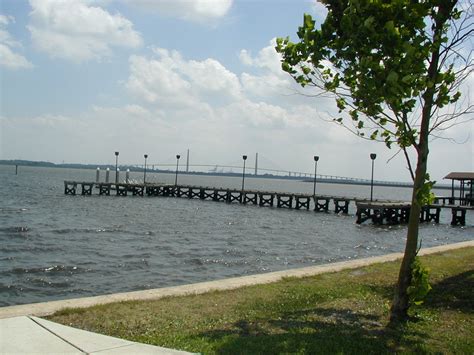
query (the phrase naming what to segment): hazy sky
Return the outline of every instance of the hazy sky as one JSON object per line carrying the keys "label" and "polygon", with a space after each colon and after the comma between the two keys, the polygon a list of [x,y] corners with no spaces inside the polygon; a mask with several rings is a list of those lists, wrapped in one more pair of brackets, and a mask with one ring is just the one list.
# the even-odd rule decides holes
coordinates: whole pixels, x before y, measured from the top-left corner
{"label": "hazy sky", "polygon": [[[295,94],[297,87],[280,68],[279,58],[274,50],[275,38],[290,35],[293,39],[306,11],[321,20],[325,17],[324,8],[308,0],[107,0],[1,0],[0,17],[0,159],[20,159],[86,163],[115,163],[114,151],[120,151],[120,163],[142,163],[144,153],[149,154],[149,163],[174,163],[176,154],[184,155],[190,148],[191,164],[240,165],[242,154],[249,155],[248,165],[253,165],[255,153],[259,151],[260,167],[310,172],[314,169],[313,155],[320,155],[318,173],[366,178],[370,177],[370,152],[377,152],[376,179],[409,180],[402,154],[388,161],[397,151],[387,149],[383,144],[361,140],[335,124],[327,122],[335,112],[333,101],[307,97]],[[474,124],[470,123],[442,133],[455,140],[438,139],[431,143],[429,168],[433,178],[439,180],[451,171],[473,171]],[[465,90],[464,95],[474,99],[472,92]]]}

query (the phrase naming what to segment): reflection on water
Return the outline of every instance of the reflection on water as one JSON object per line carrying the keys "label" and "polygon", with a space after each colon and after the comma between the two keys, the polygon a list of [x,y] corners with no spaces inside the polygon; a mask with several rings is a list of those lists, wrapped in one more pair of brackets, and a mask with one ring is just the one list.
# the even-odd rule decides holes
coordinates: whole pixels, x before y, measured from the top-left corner
{"label": "reflection on water", "polygon": [[[63,180],[92,181],[95,177],[95,170],[51,169],[22,167],[18,176],[14,176],[14,167],[0,166],[0,266],[0,306],[10,305],[152,288],[259,273],[402,251],[406,232],[406,226],[388,226],[356,225],[354,215],[347,216],[235,204],[229,205],[219,202],[157,197],[140,197],[64,196],[63,191]],[[471,211],[467,217],[468,227],[452,228],[449,224],[450,216],[444,211],[441,225],[423,225],[420,232],[424,247],[472,239],[474,216]],[[312,193],[313,184],[295,181],[247,178],[246,187],[250,189]],[[235,188],[242,186],[240,178],[181,175],[180,183]],[[318,193],[342,196],[367,197],[370,192],[370,187],[318,183]],[[375,198],[409,200],[409,188],[375,187]],[[174,174],[147,174],[147,178],[170,183],[174,182]],[[142,174],[131,175],[138,180]]]}

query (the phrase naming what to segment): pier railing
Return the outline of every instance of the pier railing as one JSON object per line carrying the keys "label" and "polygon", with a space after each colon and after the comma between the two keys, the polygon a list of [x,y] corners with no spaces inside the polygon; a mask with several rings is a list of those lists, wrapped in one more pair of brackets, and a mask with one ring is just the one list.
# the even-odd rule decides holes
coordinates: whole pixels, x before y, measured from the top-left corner
{"label": "pier railing", "polygon": [[453,205],[470,206],[474,206],[474,197],[470,196],[467,196],[463,198],[455,197],[448,197],[436,196],[434,200],[434,204],[439,205]]}

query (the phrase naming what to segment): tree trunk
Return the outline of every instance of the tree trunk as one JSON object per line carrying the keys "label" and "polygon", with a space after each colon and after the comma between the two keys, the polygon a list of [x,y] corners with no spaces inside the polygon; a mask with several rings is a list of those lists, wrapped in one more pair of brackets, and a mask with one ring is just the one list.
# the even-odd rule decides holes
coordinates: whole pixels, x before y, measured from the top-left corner
{"label": "tree trunk", "polygon": [[411,208],[408,227],[405,251],[399,273],[398,283],[392,305],[391,311],[390,322],[393,323],[408,318],[409,299],[408,288],[411,284],[412,270],[412,265],[416,256],[418,244],[419,223],[421,208],[421,203],[418,194],[423,187],[427,170],[429,127],[436,90],[435,85],[439,72],[440,46],[443,27],[456,3],[458,0],[450,0],[452,1],[441,2],[436,16],[434,16],[435,22],[433,37],[433,44],[437,47],[433,49],[427,74],[427,80],[433,83],[424,93],[422,97],[424,102],[420,128],[419,143],[416,147],[418,157],[412,196]]}
{"label": "tree trunk", "polygon": [[412,267],[416,255],[418,244],[418,236],[421,207],[417,197],[417,193],[424,185],[427,168],[428,148],[427,139],[424,145],[419,147],[418,158],[413,189],[407,236],[405,251],[399,273],[397,290],[394,296],[391,311],[391,322],[396,322],[408,318],[409,298],[407,290],[411,283]]}

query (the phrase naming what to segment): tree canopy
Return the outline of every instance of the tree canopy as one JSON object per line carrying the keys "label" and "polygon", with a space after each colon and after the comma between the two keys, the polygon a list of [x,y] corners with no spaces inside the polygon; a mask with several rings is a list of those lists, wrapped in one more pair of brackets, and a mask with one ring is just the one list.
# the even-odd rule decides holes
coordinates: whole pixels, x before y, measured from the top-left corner
{"label": "tree canopy", "polygon": [[[409,304],[408,288],[412,294],[415,286],[412,281],[427,278],[411,277],[417,273],[424,276],[424,271],[415,261],[418,245],[419,219],[422,206],[430,203],[429,191],[433,184],[427,173],[429,138],[436,131],[457,123],[464,117],[472,119],[473,107],[469,102],[458,105],[461,95],[460,87],[464,80],[473,74],[472,41],[474,30],[472,3],[452,0],[322,0],[329,13],[319,29],[311,16],[305,13],[303,24],[297,31],[299,42],[293,43],[288,37],[277,39],[276,49],[282,56],[282,69],[287,72],[302,86],[312,86],[324,93],[330,93],[334,95],[339,113],[334,119],[366,139],[381,140],[390,148],[395,144],[404,152],[414,183],[404,258],[401,265],[397,290],[392,307],[392,320],[406,317]],[[417,170],[413,169],[407,151],[409,147],[415,148]]]}
{"label": "tree canopy", "polygon": [[[303,86],[311,85],[336,95],[336,103],[340,113],[348,112],[355,132],[361,136],[384,140],[389,148],[394,142],[401,147],[416,146],[420,130],[418,119],[410,114],[426,105],[430,106],[430,117],[435,117],[446,105],[456,103],[461,96],[459,82],[472,72],[472,56],[460,48],[472,33],[473,27],[468,21],[458,24],[454,35],[452,23],[461,19],[462,11],[455,6],[458,1],[440,0],[414,1],[404,0],[389,1],[372,0],[323,0],[328,9],[327,18],[318,30],[312,16],[305,13],[303,24],[297,32],[300,42],[292,43],[288,37],[277,39],[277,51],[283,55],[282,68]],[[444,116],[431,121],[430,132],[441,127],[441,123],[453,121],[457,116]],[[334,118],[343,124],[343,116]],[[439,53],[436,59],[433,53]]]}

